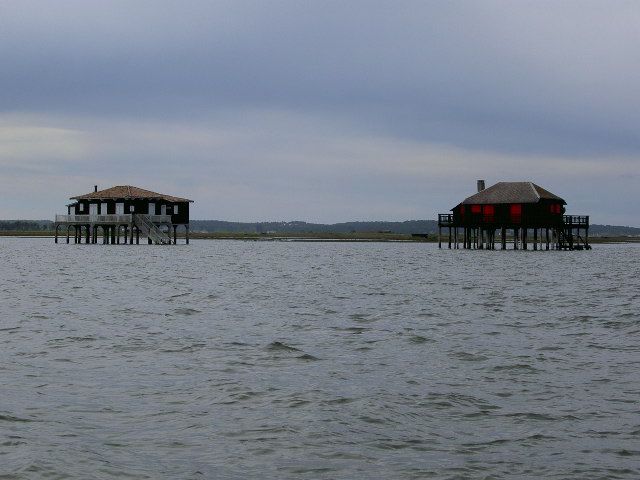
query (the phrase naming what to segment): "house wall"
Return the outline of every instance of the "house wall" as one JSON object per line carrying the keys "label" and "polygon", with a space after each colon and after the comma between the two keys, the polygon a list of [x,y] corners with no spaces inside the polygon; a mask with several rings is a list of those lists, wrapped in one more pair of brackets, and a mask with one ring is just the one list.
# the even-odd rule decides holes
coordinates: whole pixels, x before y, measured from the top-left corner
{"label": "house wall", "polygon": [[[453,209],[454,221],[462,226],[504,226],[508,228],[519,227],[537,228],[546,227],[552,227],[562,223],[562,216],[565,211],[564,206],[558,200],[541,200],[537,203],[478,205],[466,205],[460,204]],[[513,214],[512,205],[520,205],[520,218]],[[485,207],[493,207],[493,214],[489,214],[491,209]]]}
{"label": "house wall", "polygon": [[[171,216],[171,220],[173,224],[189,224],[189,202],[169,202],[164,200],[142,199],[129,200],[121,199],[110,200],[79,200],[76,204],[69,207],[69,214],[82,214],[86,215],[90,213],[90,204],[94,204],[98,206],[97,211],[99,215],[112,214],[116,214],[116,203],[124,203],[124,214],[136,213],[158,215],[162,214],[162,207],[166,207],[166,214]],[[149,212],[149,204],[154,202],[155,208],[153,212]],[[107,208],[105,213],[103,207],[105,203]]]}

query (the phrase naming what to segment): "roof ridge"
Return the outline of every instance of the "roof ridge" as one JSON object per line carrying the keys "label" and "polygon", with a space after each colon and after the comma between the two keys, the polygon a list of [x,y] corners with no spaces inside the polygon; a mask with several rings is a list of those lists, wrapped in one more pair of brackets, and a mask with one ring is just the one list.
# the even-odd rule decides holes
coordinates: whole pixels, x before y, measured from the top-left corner
{"label": "roof ridge", "polygon": [[542,198],[541,197],[534,183],[530,181],[529,180],[529,185],[532,189],[533,190],[535,195],[538,199],[538,200]]}

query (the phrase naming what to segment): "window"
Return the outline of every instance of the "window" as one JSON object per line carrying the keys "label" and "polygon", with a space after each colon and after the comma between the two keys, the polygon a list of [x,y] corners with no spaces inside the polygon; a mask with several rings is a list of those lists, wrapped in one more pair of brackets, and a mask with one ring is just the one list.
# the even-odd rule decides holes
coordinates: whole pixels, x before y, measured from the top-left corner
{"label": "window", "polygon": [[522,205],[520,204],[511,204],[510,207],[510,213],[511,221],[517,223],[521,222],[522,210]]}
{"label": "window", "polygon": [[130,205],[129,209],[130,213],[132,213],[136,210],[135,209],[134,205]]}
{"label": "window", "polygon": [[178,206],[176,203],[173,207],[173,215],[178,214],[179,211]]}
{"label": "window", "polygon": [[561,208],[562,208],[560,204],[551,204],[550,207],[550,212],[553,214],[559,214],[563,212],[561,212]]}
{"label": "window", "polygon": [[495,218],[495,209],[494,205],[485,205],[482,207],[483,217],[483,221],[488,222],[493,222]]}
{"label": "window", "polygon": [[471,213],[474,214],[480,214],[481,212],[481,206],[479,205],[471,205]]}

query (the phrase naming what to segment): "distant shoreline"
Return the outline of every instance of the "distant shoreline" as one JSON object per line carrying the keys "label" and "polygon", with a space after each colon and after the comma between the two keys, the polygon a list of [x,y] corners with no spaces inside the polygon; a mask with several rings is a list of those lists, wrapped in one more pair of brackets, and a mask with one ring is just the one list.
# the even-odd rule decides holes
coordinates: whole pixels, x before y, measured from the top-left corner
{"label": "distant shoreline", "polygon": [[[419,235],[384,233],[373,232],[335,233],[289,233],[285,232],[264,234],[253,233],[197,232],[190,232],[190,239],[213,240],[265,241],[298,242],[357,242],[424,243],[438,243],[437,234]],[[640,237],[620,236],[596,236],[588,238],[591,244],[640,243]],[[29,238],[53,238],[55,233],[46,231],[0,231],[0,237]],[[59,242],[65,243],[67,237],[59,236]],[[184,238],[184,235],[178,235],[178,238]]]}

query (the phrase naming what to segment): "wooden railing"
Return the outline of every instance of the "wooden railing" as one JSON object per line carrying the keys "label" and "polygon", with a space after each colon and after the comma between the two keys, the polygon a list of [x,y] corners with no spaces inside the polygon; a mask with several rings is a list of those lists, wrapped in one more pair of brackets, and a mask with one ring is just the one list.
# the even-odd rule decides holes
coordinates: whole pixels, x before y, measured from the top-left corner
{"label": "wooden railing", "polygon": [[[102,215],[98,214],[82,215],[57,215],[55,217],[55,223],[95,224],[130,224],[132,221],[132,214],[108,214]],[[152,223],[157,224],[167,223],[171,224],[171,215],[148,215],[147,217]]]}
{"label": "wooden railing", "polygon": [[171,240],[169,236],[160,230],[152,220],[152,216],[143,214],[134,214],[134,220],[135,224],[148,238],[152,240],[157,244],[171,244]]}
{"label": "wooden railing", "polygon": [[563,221],[565,226],[584,227],[589,227],[589,216],[581,215],[563,215]]}
{"label": "wooden railing", "polygon": [[171,215],[146,215],[147,218],[152,222],[156,224],[167,223],[171,224]]}
{"label": "wooden railing", "polygon": [[[467,225],[481,226],[484,225],[490,226],[499,224],[500,220],[495,216],[477,214],[475,215],[468,215],[466,219],[460,218],[456,225],[460,227]],[[565,227],[584,228],[588,228],[589,224],[589,215],[562,215],[562,223]],[[517,225],[524,223],[531,224],[535,224],[539,222],[548,222],[549,218],[548,216],[541,217],[533,215],[522,215],[517,217],[510,217],[507,223]],[[438,214],[438,226],[445,227],[456,226],[453,214]],[[562,224],[556,224],[558,228]]]}
{"label": "wooden railing", "polygon": [[438,225],[441,226],[448,226],[453,225],[453,214],[438,214]]}
{"label": "wooden railing", "polygon": [[95,223],[106,224],[110,223],[115,224],[120,224],[131,223],[132,219],[132,214],[116,214],[96,215],[90,214],[92,215],[55,215],[55,223],[79,223],[88,224]]}

